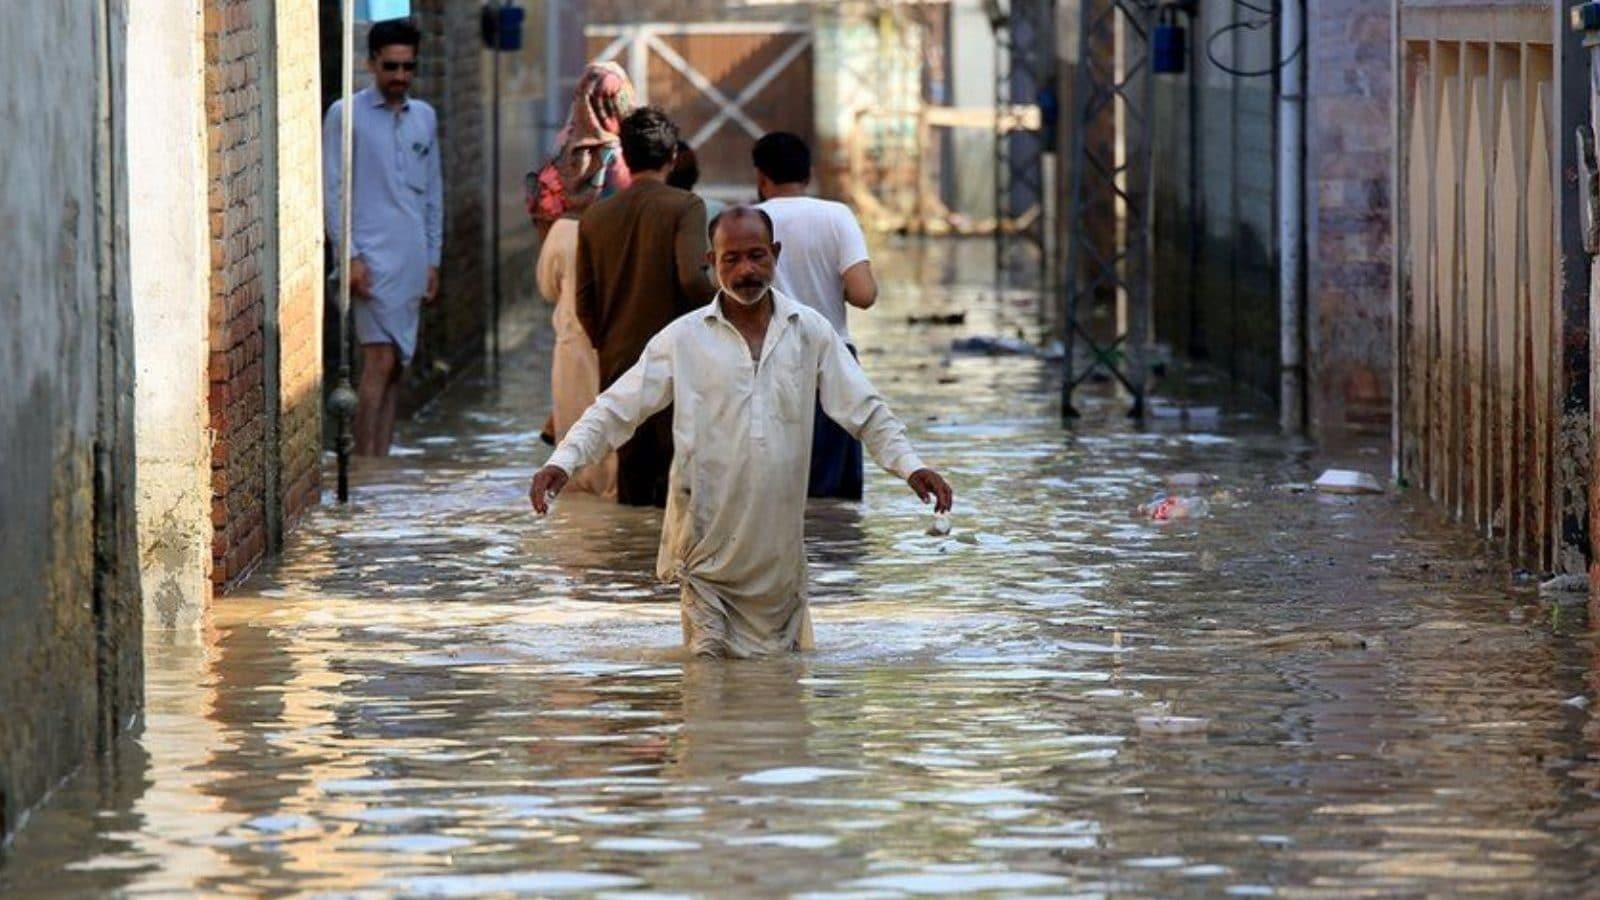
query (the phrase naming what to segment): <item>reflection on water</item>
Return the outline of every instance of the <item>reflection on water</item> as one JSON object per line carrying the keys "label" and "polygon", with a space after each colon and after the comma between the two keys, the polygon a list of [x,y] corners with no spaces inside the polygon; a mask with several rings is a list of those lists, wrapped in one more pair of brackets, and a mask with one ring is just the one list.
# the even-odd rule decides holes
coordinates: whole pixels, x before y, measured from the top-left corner
{"label": "reflection on water", "polygon": [[[651,580],[658,514],[565,497],[543,522],[525,512],[525,483],[539,459],[549,332],[537,327],[505,360],[498,386],[463,384],[402,433],[403,454],[362,471],[353,508],[316,511],[279,564],[218,605],[202,642],[149,648],[148,728],[109,764],[67,784],[19,837],[0,871],[6,897],[184,893],[457,896],[488,894],[899,896],[932,894],[1309,895],[1502,893],[1571,897],[1599,890],[1597,726],[1567,698],[1588,694],[1593,655],[1579,609],[1547,605],[1472,562],[1480,547],[1397,498],[1329,499],[1274,490],[1314,475],[1317,463],[1247,411],[1231,412],[1215,433],[1127,429],[1115,398],[1099,397],[1076,432],[1056,426],[1054,368],[1028,358],[947,358],[953,329],[905,325],[911,308],[967,308],[966,333],[1030,329],[1032,298],[996,300],[959,277],[988,278],[980,246],[940,245],[881,257],[888,284],[880,308],[857,320],[866,365],[958,488],[955,535],[927,537],[928,511],[889,476],[875,475],[863,505],[817,504],[810,541],[818,652],[793,659],[723,663],[682,659],[675,591]],[[1209,520],[1156,527],[1129,516],[1169,471],[1212,471],[1225,491]],[[1180,736],[1141,734],[1137,719],[1157,712],[1210,719],[1208,732]],[[1283,632],[1361,634],[1366,650],[1326,641],[1262,643]],[[1383,458],[1356,453],[1354,463],[1382,472]]]}

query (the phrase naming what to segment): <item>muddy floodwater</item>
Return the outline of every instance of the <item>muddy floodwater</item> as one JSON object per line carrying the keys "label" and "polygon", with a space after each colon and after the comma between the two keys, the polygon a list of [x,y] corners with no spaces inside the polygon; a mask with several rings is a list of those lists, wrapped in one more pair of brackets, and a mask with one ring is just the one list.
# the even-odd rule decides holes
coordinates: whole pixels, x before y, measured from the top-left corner
{"label": "muddy floodwater", "polygon": [[[150,639],[146,727],[37,810],[0,865],[5,897],[602,895],[619,897],[1188,896],[1600,896],[1600,728],[1592,722],[1596,652],[1581,603],[1538,596],[1536,581],[1511,579],[1468,531],[1444,524],[1414,496],[1328,497],[1282,490],[1314,478],[1330,459],[1276,435],[1270,409],[1226,402],[1218,415],[1131,428],[1109,387],[1091,387],[1080,427],[1060,428],[1057,364],[1029,356],[950,355],[951,340],[981,334],[1039,336],[1031,296],[993,293],[983,245],[935,244],[881,253],[884,299],[854,323],[865,366],[958,493],[951,536],[929,537],[930,512],[888,474],[872,472],[863,504],[815,504],[808,529],[817,652],[781,660],[727,663],[682,660],[675,590],[652,581],[659,514],[563,497],[545,521],[526,510],[526,481],[548,451],[536,438],[548,404],[545,309],[526,305],[510,318],[498,380],[468,377],[401,431],[397,456],[361,471],[351,507],[322,506],[293,535],[283,558],[219,602],[200,640]],[[1209,517],[1158,525],[1134,516],[1170,473],[1208,472]],[[1354,445],[1334,460],[1387,477],[1386,450]],[[911,325],[908,314],[966,309],[962,326]],[[1197,375],[1164,389],[1205,393]]]}

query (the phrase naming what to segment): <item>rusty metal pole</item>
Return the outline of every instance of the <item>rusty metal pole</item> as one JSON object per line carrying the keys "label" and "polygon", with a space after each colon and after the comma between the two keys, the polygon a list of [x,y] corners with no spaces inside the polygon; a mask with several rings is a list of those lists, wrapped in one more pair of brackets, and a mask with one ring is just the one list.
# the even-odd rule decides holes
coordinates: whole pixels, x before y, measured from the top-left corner
{"label": "rusty metal pole", "polygon": [[491,179],[490,202],[491,224],[490,283],[491,304],[489,320],[490,370],[498,378],[500,351],[500,322],[502,302],[501,261],[501,70],[502,43],[500,10],[505,6],[504,0],[497,0],[493,5],[495,17],[494,45],[491,49],[492,69],[491,152]]}
{"label": "rusty metal pole", "polygon": [[[1571,36],[1558,45],[1561,123],[1568,125],[1573,138],[1563,141],[1562,159],[1573,161],[1557,171],[1574,173],[1576,183],[1559,194],[1561,282],[1560,307],[1563,313],[1563,368],[1567,382],[1562,403],[1562,452],[1568,457],[1557,465],[1566,475],[1557,487],[1562,493],[1562,526],[1555,571],[1576,574],[1580,565],[1588,569],[1591,627],[1600,608],[1600,498],[1592,484],[1595,472],[1600,470],[1600,442],[1596,442],[1596,397],[1600,395],[1600,369],[1595,356],[1600,330],[1600,310],[1595,303],[1596,289],[1595,257],[1600,256],[1600,163],[1597,159],[1594,123],[1600,115],[1600,2],[1582,2],[1569,8]],[[1581,36],[1581,48],[1572,45]]]}
{"label": "rusty metal pole", "polygon": [[1278,184],[1277,201],[1280,365],[1279,406],[1280,428],[1286,435],[1297,436],[1305,433],[1307,369],[1305,316],[1307,299],[1305,251],[1306,207],[1304,197],[1306,168],[1305,163],[1305,9],[1298,0],[1281,4],[1278,20],[1278,54],[1281,59],[1276,124],[1276,143]]}

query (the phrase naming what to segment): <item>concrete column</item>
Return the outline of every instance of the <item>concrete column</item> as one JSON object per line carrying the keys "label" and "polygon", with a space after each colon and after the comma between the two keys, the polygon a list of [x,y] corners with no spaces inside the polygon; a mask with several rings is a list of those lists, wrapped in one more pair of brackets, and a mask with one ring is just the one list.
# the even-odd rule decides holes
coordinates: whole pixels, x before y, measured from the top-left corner
{"label": "concrete column", "polygon": [[127,134],[130,266],[134,312],[136,377],[137,512],[147,629],[152,630],[197,630],[208,598],[212,532],[208,392],[208,311],[210,307],[210,261],[202,0],[166,0],[128,18],[127,91],[128,122],[162,123],[161,127],[130,127]]}

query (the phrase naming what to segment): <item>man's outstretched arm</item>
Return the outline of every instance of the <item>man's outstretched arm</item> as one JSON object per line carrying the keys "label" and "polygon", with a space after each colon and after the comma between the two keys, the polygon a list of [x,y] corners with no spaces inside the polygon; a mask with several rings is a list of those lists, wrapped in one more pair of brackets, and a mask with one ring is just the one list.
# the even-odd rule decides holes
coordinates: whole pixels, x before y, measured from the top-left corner
{"label": "man's outstretched arm", "polygon": [[877,463],[886,470],[907,481],[912,490],[925,502],[933,500],[936,512],[948,512],[953,502],[953,493],[941,475],[925,466],[908,439],[904,425],[893,413],[840,339],[836,334],[823,352],[819,367],[819,397],[824,413],[862,443]]}
{"label": "man's outstretched arm", "polygon": [[542,515],[548,511],[548,497],[559,494],[573,472],[598,460],[627,441],[643,421],[670,405],[673,394],[673,369],[668,332],[661,332],[649,342],[640,360],[599,396],[568,432],[545,466],[536,473],[530,486],[530,501],[535,511]]}

